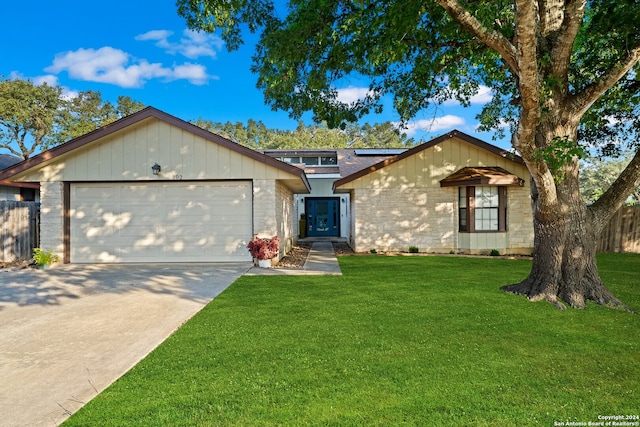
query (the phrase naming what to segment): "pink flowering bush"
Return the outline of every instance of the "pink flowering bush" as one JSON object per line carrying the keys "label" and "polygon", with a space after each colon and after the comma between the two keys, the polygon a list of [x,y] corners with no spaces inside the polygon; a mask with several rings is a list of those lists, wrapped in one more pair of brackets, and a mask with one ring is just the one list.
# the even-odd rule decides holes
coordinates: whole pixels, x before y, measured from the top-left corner
{"label": "pink flowering bush", "polygon": [[254,235],[251,241],[247,244],[247,248],[254,259],[265,260],[274,258],[278,253],[280,240],[278,236],[275,236],[271,238],[261,238],[257,236],[259,235]]}

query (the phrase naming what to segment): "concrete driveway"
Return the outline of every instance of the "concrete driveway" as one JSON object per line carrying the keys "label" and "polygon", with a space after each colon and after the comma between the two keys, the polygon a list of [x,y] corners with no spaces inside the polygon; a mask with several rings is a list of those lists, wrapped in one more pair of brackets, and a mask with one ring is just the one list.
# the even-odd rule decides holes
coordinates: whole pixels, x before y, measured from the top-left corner
{"label": "concrete driveway", "polygon": [[219,264],[93,265],[66,265],[46,271],[28,269],[12,272],[0,271],[0,426],[56,426],[131,368],[197,312],[251,267],[250,263]]}

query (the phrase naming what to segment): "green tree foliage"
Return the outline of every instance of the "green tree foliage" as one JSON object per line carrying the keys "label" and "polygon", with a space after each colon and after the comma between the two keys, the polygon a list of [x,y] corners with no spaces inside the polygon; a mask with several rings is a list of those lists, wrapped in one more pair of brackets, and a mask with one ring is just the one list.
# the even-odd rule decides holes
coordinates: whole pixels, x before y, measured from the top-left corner
{"label": "green tree foliage", "polygon": [[[624,170],[631,160],[633,153],[626,151],[618,158],[607,158],[591,156],[583,160],[581,164],[580,185],[583,199],[587,204],[591,204],[598,200],[614,182],[619,175]],[[626,203],[629,204],[640,204],[640,187],[636,187],[632,192]]]}
{"label": "green tree foliage", "polygon": [[91,91],[81,92],[70,98],[64,96],[59,86],[37,85],[29,81],[14,79],[2,79],[0,83],[0,147],[24,159],[28,158],[36,152],[50,148],[87,133],[144,108],[143,104],[125,96],[119,96],[115,106],[110,101],[103,102],[100,92]]}
{"label": "green tree foliage", "polygon": [[115,105],[108,101],[104,102],[99,92],[89,90],[78,94],[74,97],[65,101],[58,114],[56,127],[52,133],[46,140],[45,149],[83,135],[131,114],[144,108],[144,104],[125,96],[119,96]]}
{"label": "green tree foliage", "polygon": [[301,120],[294,131],[267,128],[262,121],[249,120],[245,126],[242,122],[230,123],[213,122],[200,118],[193,123],[198,126],[225,137],[247,147],[258,150],[273,149],[331,148],[408,148],[414,145],[415,141],[399,131],[393,124],[389,123],[360,125],[352,123],[342,129],[330,129],[325,124],[305,125]]}
{"label": "green tree foliage", "polygon": [[[532,300],[546,300],[562,309],[563,301],[574,307],[583,308],[587,299],[608,306],[628,308],[608,291],[600,279],[595,258],[595,242],[600,231],[640,181],[640,96],[639,85],[640,65],[640,3],[636,0],[490,0],[397,0],[375,1],[365,0],[291,1],[279,10],[273,0],[177,0],[178,12],[191,28],[220,32],[230,51],[241,46],[243,29],[260,34],[252,69],[258,76],[258,84],[271,108],[289,111],[294,118],[311,111],[315,121],[342,128],[370,113],[382,111],[384,98],[392,97],[394,107],[404,121],[424,110],[454,98],[466,106],[483,85],[491,89],[492,98],[479,115],[482,129],[511,130],[513,148],[522,156],[531,174],[535,240],[535,257],[530,275],[520,283],[502,288],[506,291],[526,295]],[[635,152],[633,158],[606,192],[589,207],[581,201],[579,185],[579,160],[585,149],[581,144],[591,144],[607,153],[626,145]],[[351,78],[370,81],[367,95],[351,103],[340,102],[337,89]]]}
{"label": "green tree foliage", "polygon": [[61,97],[61,88],[45,84],[38,86],[28,81],[18,80],[0,80],[0,148],[4,148],[13,154],[24,159],[28,158],[45,144],[46,139],[54,129],[59,108],[65,103]]}

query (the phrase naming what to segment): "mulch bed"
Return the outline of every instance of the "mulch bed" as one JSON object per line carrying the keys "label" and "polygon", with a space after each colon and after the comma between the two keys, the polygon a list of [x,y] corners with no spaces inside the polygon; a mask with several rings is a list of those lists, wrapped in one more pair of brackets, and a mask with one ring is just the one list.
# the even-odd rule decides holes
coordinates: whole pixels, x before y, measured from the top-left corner
{"label": "mulch bed", "polygon": [[[302,269],[306,260],[312,244],[304,242],[306,243],[300,243],[292,248],[287,255],[282,258],[274,267],[279,268]],[[347,243],[335,243],[334,241],[333,245],[336,255],[348,255],[354,253]]]}
{"label": "mulch bed", "polygon": [[298,245],[293,247],[274,267],[277,268],[290,268],[294,269],[299,268],[299,269],[303,268],[305,262],[308,254],[311,247],[311,243],[299,243]]}

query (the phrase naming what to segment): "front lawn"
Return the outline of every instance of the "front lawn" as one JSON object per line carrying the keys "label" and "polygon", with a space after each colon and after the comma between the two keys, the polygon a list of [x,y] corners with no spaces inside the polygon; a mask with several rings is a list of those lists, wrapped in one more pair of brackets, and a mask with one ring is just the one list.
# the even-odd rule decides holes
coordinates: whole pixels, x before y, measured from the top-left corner
{"label": "front lawn", "polygon": [[[562,422],[597,422],[599,416],[640,414],[640,316],[589,304],[587,310],[558,310],[546,302],[530,303],[525,298],[499,292],[499,287],[522,279],[529,272],[530,261],[487,258],[351,256],[339,258],[344,276],[243,276],[138,365],[69,419],[64,426],[112,426],[337,425],[341,426],[402,425],[437,426],[550,426]],[[609,254],[599,257],[600,272],[611,291],[634,309],[640,310],[640,255]]]}

